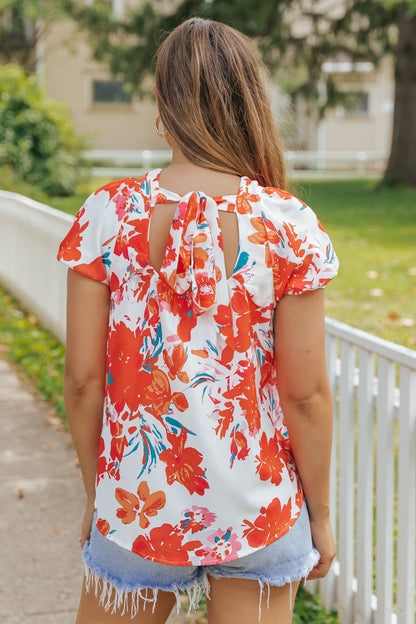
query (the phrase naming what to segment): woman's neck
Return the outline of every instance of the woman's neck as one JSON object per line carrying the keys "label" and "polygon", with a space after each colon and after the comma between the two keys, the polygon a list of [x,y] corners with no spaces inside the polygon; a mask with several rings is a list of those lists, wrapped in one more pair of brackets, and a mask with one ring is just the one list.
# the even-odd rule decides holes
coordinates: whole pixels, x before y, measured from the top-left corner
{"label": "woman's neck", "polygon": [[172,157],[170,165],[177,165],[184,164],[182,165],[193,164],[189,160],[183,153],[177,144],[171,144],[172,152]]}
{"label": "woman's neck", "polygon": [[169,144],[172,150],[172,157],[171,162],[161,173],[159,178],[161,187],[178,193],[183,195],[192,190],[198,189],[205,192],[210,196],[231,195],[237,193],[240,185],[240,178],[239,176],[219,171],[198,165],[190,161],[183,153],[177,144],[170,140]]}

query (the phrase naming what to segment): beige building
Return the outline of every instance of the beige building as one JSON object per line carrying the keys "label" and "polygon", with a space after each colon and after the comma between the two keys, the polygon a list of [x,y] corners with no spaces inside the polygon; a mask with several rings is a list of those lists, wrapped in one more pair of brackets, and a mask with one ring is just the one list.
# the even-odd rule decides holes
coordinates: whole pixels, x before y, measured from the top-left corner
{"label": "beige building", "polygon": [[[38,70],[48,93],[53,98],[68,104],[77,132],[88,137],[91,148],[103,150],[166,149],[166,143],[155,133],[154,122],[157,115],[156,103],[150,99],[126,98],[121,82],[111,77],[105,67],[92,60],[90,50],[84,35],[79,33],[71,22],[58,22],[50,27],[39,48],[39,59]],[[385,57],[376,69],[371,63],[360,63],[353,65],[347,61],[329,61],[323,65],[323,72],[331,73],[345,91],[349,93],[348,103],[328,112],[320,123],[300,99],[291,115],[294,123],[286,143],[290,149],[332,152],[369,152],[388,153],[391,139],[393,100],[393,62],[391,58]],[[126,0],[107,0],[112,2],[115,13],[122,16]],[[279,100],[274,90],[273,101]]]}
{"label": "beige building", "polygon": [[392,57],[385,56],[376,68],[370,63],[358,63],[354,65],[347,61],[326,62],[323,66],[323,72],[330,73],[340,86],[341,90],[348,94],[347,102],[326,113],[324,119],[317,123],[315,115],[308,115],[306,105],[299,100],[296,112],[297,129],[296,140],[298,149],[325,151],[365,151],[387,153],[390,147],[393,117],[394,89],[394,67]]}
{"label": "beige building", "polygon": [[156,133],[154,127],[157,111],[155,102],[149,98],[141,100],[137,98],[129,99],[124,92],[122,82],[111,77],[105,67],[91,59],[91,52],[84,33],[77,32],[75,25],[69,21],[53,23],[48,30],[40,46],[39,55],[38,72],[49,96],[68,105],[77,133],[86,136],[91,147],[97,149],[151,149],[164,149],[167,145]]}

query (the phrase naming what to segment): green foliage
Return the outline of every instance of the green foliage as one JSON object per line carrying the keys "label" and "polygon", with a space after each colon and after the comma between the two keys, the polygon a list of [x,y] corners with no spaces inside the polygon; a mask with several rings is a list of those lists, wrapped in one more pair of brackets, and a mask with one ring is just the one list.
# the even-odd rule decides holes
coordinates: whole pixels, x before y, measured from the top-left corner
{"label": "green foliage", "polygon": [[416,15],[416,0],[408,0],[405,2],[402,0],[380,0],[383,5],[389,9],[393,7],[396,7],[400,5],[407,5],[407,16],[409,19],[415,15]]}
{"label": "green foliage", "polygon": [[[333,3],[297,0],[182,0],[170,3],[167,10],[165,4],[147,0],[131,6],[122,20],[115,18],[107,3],[97,0],[89,7],[75,0],[61,0],[64,8],[86,31],[96,60],[107,63],[112,73],[125,81],[129,93],[151,94],[149,77],[152,72],[155,54],[163,37],[186,18],[197,16],[211,18],[231,25],[256,40],[274,79],[293,98],[300,93],[309,105],[308,113],[322,118],[326,110],[346,100],[342,83],[336,75],[323,71],[324,61],[340,59],[351,61],[353,78],[360,81],[360,72],[354,72],[354,63],[371,61],[376,66],[387,52],[396,56],[396,78],[402,97],[395,100],[395,107],[392,154],[382,184],[389,186],[399,183],[415,187],[414,168],[405,165],[414,161],[413,147],[416,143],[416,124],[408,106],[414,90],[415,74],[412,70],[416,63],[415,46],[407,45],[414,37],[414,26],[410,23],[416,14],[416,0],[349,0]],[[411,32],[407,44],[399,45],[403,35],[410,28]]]}
{"label": "green foliage", "polygon": [[81,164],[81,150],[84,146],[83,141],[75,136],[70,118],[64,106],[46,97],[38,85],[35,76],[26,76],[22,68],[13,64],[0,66],[0,168],[10,168],[6,175],[36,186],[51,195],[68,195],[73,192],[77,183]]}
{"label": "green foliage", "polygon": [[17,365],[24,374],[35,386],[39,392],[42,399],[52,403],[58,416],[65,422],[65,412],[63,396],[64,347],[52,334],[40,326],[36,317],[32,314],[26,312],[4,289],[0,287],[0,343],[2,347],[2,354]]}
{"label": "green foliage", "polygon": [[0,0],[0,55],[2,63],[16,62],[25,68],[28,73],[33,72],[36,68],[36,46],[42,36],[47,23],[62,16],[63,12],[60,0]]}
{"label": "green foliage", "polygon": [[299,587],[296,599],[292,624],[339,624],[336,611],[326,612],[323,608],[318,596],[313,596],[307,593],[302,586]]}

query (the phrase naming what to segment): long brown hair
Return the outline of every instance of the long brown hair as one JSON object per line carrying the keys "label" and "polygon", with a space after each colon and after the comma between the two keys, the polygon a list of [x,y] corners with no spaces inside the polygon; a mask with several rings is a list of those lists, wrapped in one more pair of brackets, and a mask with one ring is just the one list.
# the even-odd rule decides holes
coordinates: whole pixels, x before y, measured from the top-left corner
{"label": "long brown hair", "polygon": [[264,68],[259,52],[252,41],[247,36],[224,24],[203,18],[190,18],[175,28],[163,42],[158,53],[155,78],[160,116],[164,126],[187,158],[195,164],[224,172],[247,176],[265,186],[285,188],[286,184],[284,161],[277,132],[262,76]]}

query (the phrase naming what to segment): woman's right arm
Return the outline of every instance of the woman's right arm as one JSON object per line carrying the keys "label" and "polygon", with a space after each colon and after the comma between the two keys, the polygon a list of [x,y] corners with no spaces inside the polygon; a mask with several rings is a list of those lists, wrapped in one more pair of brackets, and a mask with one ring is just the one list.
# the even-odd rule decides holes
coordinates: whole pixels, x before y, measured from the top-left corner
{"label": "woman's right arm", "polygon": [[89,537],[94,510],[96,472],[103,414],[104,395],[109,304],[109,288],[104,284],[69,269],[68,274],[67,319],[67,335],[64,389],[67,418],[82,472],[87,501],[83,524],[81,532],[82,546]]}
{"label": "woman's right arm", "polygon": [[333,421],[333,406],[326,366],[325,345],[324,291],[320,289],[299,295],[286,295],[278,303],[275,315],[275,345],[278,391],[292,449],[308,507],[313,541],[322,558],[312,571],[308,578],[319,578],[325,576],[335,556],[336,552],[329,516],[329,482]]}

